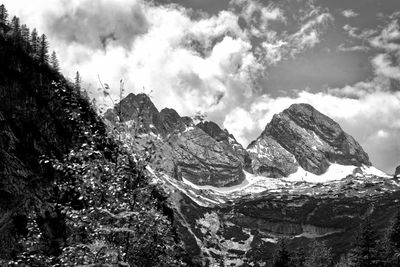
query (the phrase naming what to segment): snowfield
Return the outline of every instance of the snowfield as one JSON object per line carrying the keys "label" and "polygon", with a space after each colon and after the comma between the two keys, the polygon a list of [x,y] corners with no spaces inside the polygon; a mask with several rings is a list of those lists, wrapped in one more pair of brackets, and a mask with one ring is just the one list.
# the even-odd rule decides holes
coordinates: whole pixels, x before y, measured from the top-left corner
{"label": "snowfield", "polygon": [[[371,182],[375,179],[387,180],[391,183],[396,183],[390,179],[392,177],[372,166],[347,166],[333,163],[324,174],[318,175],[309,172],[300,167],[296,172],[284,178],[273,178],[256,175],[244,171],[245,175],[244,181],[240,184],[228,187],[203,186],[195,184],[184,178],[180,181],[173,178],[165,174],[156,174],[149,166],[147,169],[153,178],[153,183],[160,182],[167,185],[174,190],[177,190],[183,193],[199,205],[205,207],[225,204],[231,201],[245,196],[250,197],[260,194],[272,193],[279,194],[284,192],[297,194],[300,193],[308,195],[320,194],[331,187],[336,189],[341,180],[348,181],[348,178],[358,184],[366,182]],[[315,189],[315,187],[323,186],[324,190]]]}
{"label": "snowfield", "polygon": [[324,183],[337,180],[340,180],[353,173],[357,166],[347,166],[336,164],[331,164],[327,171],[323,174],[319,175],[314,174],[305,170],[299,166],[297,172],[290,175],[286,178],[284,180],[292,182],[299,182],[299,181],[311,183]]}
{"label": "snowfield", "polygon": [[287,183],[279,179],[274,178],[270,178],[262,176],[258,176],[244,171],[246,178],[241,184],[229,187],[200,186],[193,183],[183,178],[183,183],[189,186],[198,190],[211,190],[215,192],[224,195],[228,195],[237,192],[241,192],[245,194],[258,193],[268,190],[276,190],[283,187],[287,185]]}

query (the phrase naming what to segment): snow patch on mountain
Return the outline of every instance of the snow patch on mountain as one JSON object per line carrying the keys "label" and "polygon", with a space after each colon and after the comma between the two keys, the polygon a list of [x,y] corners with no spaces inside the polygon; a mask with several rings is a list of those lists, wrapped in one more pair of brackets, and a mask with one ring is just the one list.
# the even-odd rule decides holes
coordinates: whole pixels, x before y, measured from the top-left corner
{"label": "snow patch on mountain", "polygon": [[366,176],[367,177],[372,175],[381,177],[386,178],[391,178],[391,177],[378,169],[372,166],[368,166],[364,165],[361,167],[350,165],[343,165],[332,163],[328,169],[324,174],[318,175],[312,173],[305,170],[299,166],[298,171],[290,175],[286,178],[284,178],[285,181],[296,182],[321,183],[326,183],[343,179],[350,175]]}
{"label": "snow patch on mountain", "polygon": [[380,170],[372,166],[367,166],[363,165],[361,169],[362,169],[365,174],[369,175],[373,175],[386,178],[391,178],[393,177]]}
{"label": "snow patch on mountain", "polygon": [[200,186],[193,183],[184,178],[182,178],[183,183],[189,186],[198,190],[211,190],[220,194],[227,195],[236,192],[241,191],[245,193],[258,193],[267,190],[275,190],[282,187],[286,185],[286,183],[278,179],[274,178],[270,178],[262,176],[258,176],[244,171],[245,175],[245,179],[241,184],[229,187]]}
{"label": "snow patch on mountain", "polygon": [[274,243],[274,244],[278,243],[278,239],[276,238],[262,238],[260,239],[267,243]]}
{"label": "snow patch on mountain", "polygon": [[290,175],[286,178],[284,180],[292,182],[299,182],[299,181],[311,183],[324,183],[337,180],[340,180],[353,173],[357,166],[347,166],[333,163],[335,164],[331,164],[327,171],[323,174],[319,175],[314,174],[305,170],[299,166],[297,172]]}
{"label": "snow patch on mountain", "polygon": [[185,131],[184,129],[184,133],[194,130],[194,127],[192,126],[186,126]]}

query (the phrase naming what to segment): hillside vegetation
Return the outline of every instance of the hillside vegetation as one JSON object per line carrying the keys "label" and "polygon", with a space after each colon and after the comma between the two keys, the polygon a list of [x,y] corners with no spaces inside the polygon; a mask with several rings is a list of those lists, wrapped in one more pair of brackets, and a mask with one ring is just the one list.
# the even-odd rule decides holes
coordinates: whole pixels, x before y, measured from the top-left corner
{"label": "hillside vegetation", "polygon": [[17,18],[13,18],[10,23],[0,12],[0,199],[0,265],[37,266],[179,266],[186,265],[180,243],[172,224],[173,216],[165,202],[166,197],[160,188],[150,182],[145,170],[146,162],[132,156],[116,138],[110,134],[88,101],[76,87],[59,73],[56,65],[50,64],[46,50],[38,50],[27,27],[28,37],[16,26]]}

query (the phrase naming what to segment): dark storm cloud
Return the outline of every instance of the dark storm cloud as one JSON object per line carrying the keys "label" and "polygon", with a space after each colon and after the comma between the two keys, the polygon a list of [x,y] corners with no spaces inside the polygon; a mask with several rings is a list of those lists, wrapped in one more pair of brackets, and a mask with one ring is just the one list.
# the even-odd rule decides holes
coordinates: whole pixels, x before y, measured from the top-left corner
{"label": "dark storm cloud", "polygon": [[129,48],[134,40],[138,35],[146,33],[148,29],[148,22],[145,17],[139,4],[123,5],[114,2],[106,1],[85,1],[78,6],[74,7],[65,2],[65,7],[61,16],[59,14],[49,13],[46,18],[48,27],[48,32],[55,38],[68,42],[74,42],[97,49],[106,48],[106,46],[112,43],[119,46]]}

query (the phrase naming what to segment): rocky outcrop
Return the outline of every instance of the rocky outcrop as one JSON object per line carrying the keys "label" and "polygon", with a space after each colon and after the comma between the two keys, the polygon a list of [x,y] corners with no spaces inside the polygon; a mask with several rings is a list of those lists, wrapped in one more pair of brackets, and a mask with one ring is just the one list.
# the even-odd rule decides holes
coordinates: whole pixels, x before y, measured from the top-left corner
{"label": "rocky outcrop", "polygon": [[243,166],[240,157],[231,150],[227,150],[221,145],[199,128],[193,127],[175,138],[169,142],[169,148],[164,148],[164,152],[169,149],[170,157],[165,157],[164,162],[173,162],[173,164],[167,164],[174,167],[174,176],[179,179],[185,178],[193,183],[200,185],[227,186],[239,183],[244,180]]}
{"label": "rocky outcrop", "polygon": [[395,179],[399,179],[400,177],[400,166],[398,166],[395,171],[394,177]]}
{"label": "rocky outcrop", "polygon": [[176,133],[183,132],[186,128],[187,127],[192,124],[192,120],[188,117],[180,117],[178,113],[173,109],[167,108],[166,108],[160,111],[161,122],[161,125],[157,125],[157,128],[162,128],[160,129],[164,134],[165,135],[172,135]]}
{"label": "rocky outcrop", "polygon": [[264,134],[259,138],[250,144],[247,150],[250,154],[252,161],[252,168],[255,173],[268,177],[273,177],[278,178],[287,176],[296,171],[298,167],[297,161],[293,155],[285,149],[275,140],[269,136]]}
{"label": "rocky outcrop", "polygon": [[214,123],[208,122],[197,126],[193,124],[192,118],[186,117],[182,117],[173,109],[165,108],[159,112],[147,95],[143,94],[130,94],[124,99],[112,110],[108,110],[104,116],[111,122],[115,123],[119,121],[129,125],[128,130],[132,135],[137,136],[142,133],[141,138],[147,138],[142,135],[147,133],[148,139],[155,135],[158,136],[155,146],[156,153],[162,158],[152,162],[153,166],[178,179],[184,178],[198,185],[228,186],[237,184],[243,181],[245,177],[243,170],[245,165],[250,166],[249,162],[249,158],[244,148],[228,133],[222,130]]}
{"label": "rocky outcrop", "polygon": [[136,130],[138,134],[143,133],[149,133],[160,134],[163,132],[162,121],[159,112],[152,102],[148,96],[144,94],[140,94],[136,95],[131,93],[126,97],[116,106],[114,110],[108,110],[104,115],[106,119],[114,123],[117,122],[132,122],[132,128]]}
{"label": "rocky outcrop", "polygon": [[[323,174],[329,167],[331,163],[360,166],[363,164],[370,166],[371,164],[367,155],[359,144],[351,136],[344,132],[338,124],[328,117],[314,109],[311,105],[305,104],[294,104],[279,114],[274,115],[270,123],[268,124],[260,137],[247,148],[253,159],[253,168],[264,174],[265,169],[275,177],[292,173],[296,171],[296,165],[300,166],[304,169],[315,174]],[[286,160],[287,165],[283,164]]]}
{"label": "rocky outcrop", "polygon": [[241,144],[239,144],[233,135],[229,133],[226,129],[222,130],[217,124],[211,121],[205,121],[196,125],[220,144],[224,147],[224,150],[230,151],[236,154],[240,159],[245,170],[252,173],[251,159],[248,152],[243,148]]}

